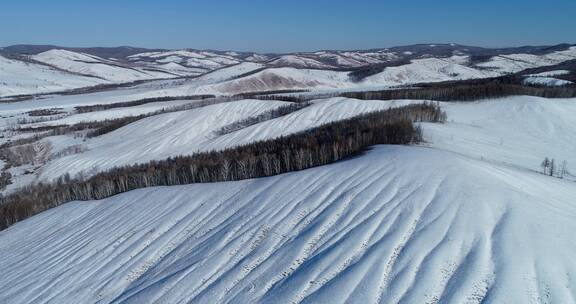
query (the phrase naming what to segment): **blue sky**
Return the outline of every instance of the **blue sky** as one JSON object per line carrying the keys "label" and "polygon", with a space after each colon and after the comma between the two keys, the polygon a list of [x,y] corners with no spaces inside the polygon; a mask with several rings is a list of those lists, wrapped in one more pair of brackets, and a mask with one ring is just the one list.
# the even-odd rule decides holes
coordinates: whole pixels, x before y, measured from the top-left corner
{"label": "blue sky", "polygon": [[300,51],[326,49],[359,49],[432,42],[439,43],[448,42],[484,46],[505,46],[553,44],[563,42],[576,43],[576,0],[488,0],[478,1],[429,0],[397,1],[341,0],[241,1],[187,1],[165,0],[161,1],[101,0],[96,1],[72,0],[8,0],[3,2],[0,11],[0,45],[23,44],[54,44],[68,46],[115,46],[124,45],[163,48],[184,48],[248,50],[266,52]]}

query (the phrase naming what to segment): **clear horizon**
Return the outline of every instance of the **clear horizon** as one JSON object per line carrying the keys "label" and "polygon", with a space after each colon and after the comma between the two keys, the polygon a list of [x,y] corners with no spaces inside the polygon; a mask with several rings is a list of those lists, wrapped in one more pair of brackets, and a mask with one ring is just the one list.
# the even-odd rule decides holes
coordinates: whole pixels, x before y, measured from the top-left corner
{"label": "clear horizon", "polygon": [[532,45],[553,45],[561,43],[576,43],[573,31],[576,26],[576,1],[554,0],[547,1],[545,12],[540,1],[503,1],[488,0],[481,3],[466,3],[450,0],[439,3],[417,0],[408,4],[397,1],[356,1],[352,4],[347,1],[316,1],[312,4],[302,0],[287,1],[216,1],[209,3],[197,3],[193,1],[125,1],[120,4],[116,1],[104,0],[95,3],[64,0],[55,3],[35,0],[5,4],[0,14],[0,27],[6,29],[0,39],[0,46],[23,44],[42,45],[55,45],[67,47],[107,47],[124,46],[165,49],[206,49],[278,53],[332,50],[372,49],[414,44],[449,43],[493,48]]}

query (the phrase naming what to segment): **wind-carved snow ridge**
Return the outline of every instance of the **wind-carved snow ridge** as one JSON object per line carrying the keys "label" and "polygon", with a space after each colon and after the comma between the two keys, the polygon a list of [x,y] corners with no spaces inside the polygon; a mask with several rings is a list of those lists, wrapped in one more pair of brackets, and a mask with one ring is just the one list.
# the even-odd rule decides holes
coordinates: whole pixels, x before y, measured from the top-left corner
{"label": "wind-carved snow ridge", "polygon": [[[236,182],[141,189],[99,201],[70,203],[26,220],[0,233],[0,270],[0,301],[8,303],[125,303],[182,302],[205,303],[225,302],[240,303],[363,303],[370,302],[393,303],[489,303],[574,302],[575,282],[569,278],[576,272],[576,246],[571,233],[576,227],[576,189],[572,183],[517,169],[501,168],[451,153],[416,147],[378,146],[361,157],[318,168],[266,178]],[[518,189],[530,186],[529,194]]]}

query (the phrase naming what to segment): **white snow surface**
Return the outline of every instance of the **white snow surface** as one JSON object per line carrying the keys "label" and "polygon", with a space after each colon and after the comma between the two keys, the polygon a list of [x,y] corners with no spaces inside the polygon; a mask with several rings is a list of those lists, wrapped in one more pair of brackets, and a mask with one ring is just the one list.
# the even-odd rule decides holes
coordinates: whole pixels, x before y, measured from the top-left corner
{"label": "white snow surface", "polygon": [[300,68],[312,68],[327,69],[332,68],[331,66],[323,63],[315,59],[300,55],[283,55],[269,62],[271,64],[277,66],[286,66]]}
{"label": "white snow surface", "polygon": [[[576,172],[576,100],[520,96],[479,102],[439,103],[449,116],[445,124],[421,123],[426,141],[422,146],[376,146],[365,154],[326,166],[265,178],[233,182],[140,189],[99,201],[74,202],[46,211],[0,232],[0,303],[391,303],[576,303],[576,187],[574,175],[562,180],[540,174],[540,164],[545,157],[567,162],[569,171]],[[66,173],[90,175],[113,167],[226,148],[299,132],[322,124],[368,112],[422,101],[365,101],[342,98],[320,99],[302,110],[221,136],[215,133],[220,127],[286,104],[280,101],[242,100],[145,118],[115,131],[86,141],[67,135],[42,139],[57,153],[72,145],[81,145],[83,152],[49,159],[34,175],[23,175],[25,167],[14,168],[15,186],[54,179]],[[517,69],[553,64],[571,57],[576,48],[539,57],[514,55],[490,61],[491,69],[468,67],[468,56],[419,59],[405,66],[392,67],[357,84],[351,82],[346,72],[285,68],[264,68],[260,63],[240,63],[192,79],[156,81],[129,88],[81,95],[46,97],[42,99],[0,104],[2,129],[31,109],[58,107],[69,113],[74,106],[128,101],[151,97],[289,89],[337,90],[495,76]],[[0,95],[78,87],[100,79],[67,73],[41,65],[0,57]],[[140,114],[190,101],[173,101],[68,116],[52,123],[73,123]],[[187,56],[186,60],[217,57],[209,52],[145,55],[162,60],[174,56]],[[528,76],[545,80],[562,74],[561,70]]]}
{"label": "white snow surface", "polygon": [[378,146],[365,155],[330,165],[273,177],[234,182],[151,188],[133,191],[99,201],[73,202],[37,215],[0,233],[0,302],[9,303],[294,303],[429,303],[575,303],[576,244],[573,232],[576,228],[576,188],[573,183],[522,170],[498,166],[452,153],[418,147]]}
{"label": "white snow surface", "polygon": [[423,124],[425,139],[435,148],[451,151],[478,159],[535,171],[541,171],[540,165],[546,157],[553,159],[559,164],[563,161],[567,161],[569,169],[576,173],[576,132],[574,132],[576,124],[576,98],[566,99],[552,99],[524,96],[517,96],[500,99],[469,103],[442,103],[442,107],[447,112],[448,122],[444,124],[435,124],[427,123]]}
{"label": "white snow surface", "polygon": [[551,71],[548,71],[535,74],[531,74],[527,76],[540,77],[551,77],[558,76],[567,75],[571,73],[571,71],[567,70],[555,70]]}
{"label": "white snow surface", "polygon": [[573,82],[567,80],[559,79],[551,77],[544,77],[540,76],[538,77],[530,76],[523,79],[523,83],[526,84],[532,85],[549,86],[563,86],[572,84]]}
{"label": "white snow surface", "polygon": [[3,96],[44,93],[97,85],[108,82],[101,79],[71,74],[66,72],[54,69],[48,66],[7,58],[0,55],[0,97]]}
{"label": "white snow surface", "polygon": [[468,58],[467,56],[455,56],[448,58],[430,58],[413,60],[410,64],[386,68],[383,72],[370,76],[363,80],[362,84],[375,85],[393,86],[406,85],[427,82],[437,82],[453,80],[460,80],[476,78],[483,78],[499,76],[497,72],[481,70],[466,65]]}
{"label": "white snow surface", "polygon": [[157,64],[176,63],[189,68],[200,68],[208,71],[224,67],[226,66],[240,63],[241,61],[230,54],[224,55],[217,54],[212,52],[202,51],[176,50],[178,51],[149,52],[137,54],[129,56],[128,59],[135,62],[151,62]]}
{"label": "white snow surface", "polygon": [[257,124],[219,137],[214,132],[227,125],[240,120],[289,103],[278,101],[244,100],[213,105],[187,111],[170,113],[149,117],[128,125],[113,132],[84,141],[88,151],[55,159],[47,163],[41,170],[39,180],[53,180],[67,173],[73,176],[78,174],[89,175],[118,166],[147,162],[151,160],[160,160],[179,155],[190,155],[197,152],[220,150],[236,146],[296,133],[329,122],[348,118],[360,114],[416,102],[407,100],[401,101],[364,101],[342,98],[336,98],[317,102],[311,106],[284,116]]}
{"label": "white snow surface", "polygon": [[[311,53],[281,55],[257,67],[249,60],[260,61],[267,59],[256,54],[243,59],[234,53],[218,54],[206,51],[176,51],[152,52],[133,55],[128,57],[130,62],[123,62],[71,51],[54,49],[31,57],[35,60],[40,61],[57,68],[0,57],[0,96],[46,93],[107,83],[118,83],[145,80],[173,78],[181,76],[200,76],[215,70],[251,67],[257,69],[267,66],[266,70],[238,79],[225,78],[217,80],[207,81],[201,77],[178,82],[168,90],[161,88],[148,93],[148,97],[174,95],[207,94],[226,95],[252,91],[296,89],[319,91],[336,91],[366,89],[380,89],[429,82],[446,81],[500,76],[530,68],[553,65],[569,60],[576,59],[576,47],[543,55],[517,54],[496,56],[485,62],[471,66],[469,56],[454,56],[447,58],[434,58],[414,59],[411,63],[400,66],[386,68],[383,72],[371,76],[360,82],[353,82],[347,73],[328,70],[335,67],[355,67],[398,59],[396,54],[385,51],[369,52],[330,52],[326,51]],[[278,68],[269,68],[274,65],[286,65],[292,67]],[[537,75],[548,77],[553,75]]]}
{"label": "white snow surface", "polygon": [[489,61],[477,64],[476,67],[479,67],[504,73],[515,73],[530,68],[534,68],[553,65],[561,63],[565,61],[576,59],[576,45],[566,50],[562,51],[558,51],[543,55],[521,54],[501,55],[492,57]]}
{"label": "white snow surface", "polygon": [[348,77],[348,72],[341,72],[325,70],[303,69],[299,69],[287,67],[281,68],[269,68],[248,76],[232,80],[199,87],[196,92],[203,93],[220,93],[233,94],[242,92],[261,91],[279,90],[300,89],[312,89],[316,90],[323,89],[335,89],[355,87]]}
{"label": "white snow surface", "polygon": [[68,71],[85,75],[93,76],[114,82],[126,82],[149,79],[174,77],[174,75],[153,71],[147,71],[127,66],[125,67],[118,63],[91,55],[64,50],[55,49],[32,56],[33,59],[59,68]]}

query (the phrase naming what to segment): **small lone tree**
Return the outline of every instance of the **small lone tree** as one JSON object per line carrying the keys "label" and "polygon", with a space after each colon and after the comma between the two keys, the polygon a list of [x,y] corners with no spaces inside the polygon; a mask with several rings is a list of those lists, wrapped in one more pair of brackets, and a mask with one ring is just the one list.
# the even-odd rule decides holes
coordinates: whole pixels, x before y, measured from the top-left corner
{"label": "small lone tree", "polygon": [[569,174],[567,167],[567,162],[565,159],[562,163],[562,166],[560,172],[560,178],[565,178],[563,177]]}
{"label": "small lone tree", "polygon": [[542,173],[546,175],[548,174],[548,169],[550,166],[550,160],[546,157],[542,163],[541,164],[542,169]]}

